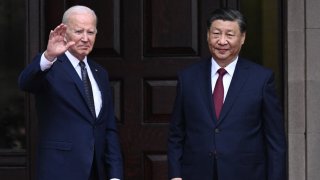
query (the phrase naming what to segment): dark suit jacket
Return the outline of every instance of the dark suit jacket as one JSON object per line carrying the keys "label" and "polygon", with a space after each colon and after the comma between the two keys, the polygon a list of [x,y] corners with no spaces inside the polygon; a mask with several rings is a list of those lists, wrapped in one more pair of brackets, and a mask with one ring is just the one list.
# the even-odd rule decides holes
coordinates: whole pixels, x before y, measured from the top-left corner
{"label": "dark suit jacket", "polygon": [[261,66],[248,61],[239,57],[235,70],[221,113],[219,122],[217,121],[213,107],[211,81],[211,59],[204,60],[184,70],[179,75],[176,100],[171,121],[168,146],[169,178],[177,177],[181,177],[185,180],[214,180],[214,159],[216,159],[217,169],[219,180],[285,180],[286,172],[286,147],[283,117],[281,107],[276,96],[274,84],[274,79],[272,71]]}
{"label": "dark suit jacket", "polygon": [[122,178],[122,160],[116,126],[109,82],[107,72],[88,58],[88,63],[101,92],[102,98],[102,106],[101,111],[97,119],[90,113],[89,107],[85,100],[84,90],[82,81],[67,57],[63,53],[57,60],[50,69],[43,72],[40,68],[40,59],[41,55],[36,56],[32,63],[20,74],[19,84],[21,89],[35,94],[39,125],[39,131],[38,135],[39,139],[37,157],[37,178],[43,180],[88,180],[94,156],[97,163],[98,174],[101,180],[105,177],[112,178]]}

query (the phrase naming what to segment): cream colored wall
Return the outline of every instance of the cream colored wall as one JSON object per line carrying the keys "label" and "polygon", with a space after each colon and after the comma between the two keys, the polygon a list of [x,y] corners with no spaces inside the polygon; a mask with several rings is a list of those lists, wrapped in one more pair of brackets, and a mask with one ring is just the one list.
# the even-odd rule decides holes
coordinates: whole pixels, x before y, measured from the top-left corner
{"label": "cream colored wall", "polygon": [[287,108],[288,128],[288,168],[289,180],[305,180],[306,174],[306,142],[305,138],[306,122],[306,85],[305,80],[306,76],[305,43],[305,23],[304,19],[305,13],[304,8],[305,2],[301,0],[288,0],[287,3],[287,49]]}
{"label": "cream colored wall", "polygon": [[288,0],[287,3],[287,53],[287,100],[288,128],[289,162],[288,166],[289,172],[289,180],[319,180],[320,166],[320,58],[319,54],[320,50],[320,0]]}
{"label": "cream colored wall", "polygon": [[306,132],[307,136],[306,140],[307,148],[307,180],[320,180],[320,55],[319,57],[320,49],[320,0],[305,0],[306,10],[306,20],[306,118],[306,128]]}

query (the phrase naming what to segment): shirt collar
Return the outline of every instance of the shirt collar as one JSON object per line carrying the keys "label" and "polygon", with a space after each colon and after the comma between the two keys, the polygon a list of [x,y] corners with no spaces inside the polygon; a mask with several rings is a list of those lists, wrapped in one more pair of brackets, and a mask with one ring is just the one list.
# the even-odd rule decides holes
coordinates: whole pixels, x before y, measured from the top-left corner
{"label": "shirt collar", "polygon": [[[79,66],[79,64],[80,60],[79,60],[68,51],[65,52],[65,53],[69,60],[75,69],[77,66]],[[84,57],[83,61],[86,65],[88,68],[87,58],[85,55],[85,59]]]}
{"label": "shirt collar", "polygon": [[[236,65],[238,60],[238,56],[237,56],[234,61],[233,61],[225,67],[223,68],[227,71],[227,75],[228,74],[232,77],[234,73]],[[211,72],[212,76],[211,74],[212,77],[216,74],[217,70],[221,68],[214,59],[213,57],[211,58],[212,64],[211,70],[212,74]]]}

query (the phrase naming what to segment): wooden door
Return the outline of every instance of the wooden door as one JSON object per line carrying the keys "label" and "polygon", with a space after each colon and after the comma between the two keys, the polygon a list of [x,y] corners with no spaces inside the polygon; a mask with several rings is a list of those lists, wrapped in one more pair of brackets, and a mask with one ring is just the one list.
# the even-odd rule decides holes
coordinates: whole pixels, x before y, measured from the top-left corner
{"label": "wooden door", "polygon": [[98,17],[98,32],[95,47],[91,55],[96,61],[108,70],[113,87],[114,103],[124,158],[125,180],[167,180],[167,158],[166,153],[167,143],[168,125],[176,92],[177,72],[186,66],[199,60],[201,56],[207,55],[206,30],[206,17],[211,10],[220,6],[219,1],[201,0],[119,0],[105,1],[101,0],[91,1],[62,1],[59,5],[59,1],[51,0],[45,4],[46,33],[60,23],[63,12],[66,8],[76,4],[86,5],[94,9]]}
{"label": "wooden door", "polygon": [[[60,23],[64,10],[73,5],[78,4],[86,5],[95,10],[98,16],[98,32],[96,44],[91,56],[109,71],[113,90],[115,110],[124,158],[125,180],[167,180],[167,160],[166,153],[168,125],[175,95],[176,77],[178,71],[208,55],[206,36],[206,18],[210,11],[218,7],[231,7],[240,9],[247,15],[257,13],[259,14],[247,17],[251,21],[246,43],[262,46],[264,39],[279,39],[277,51],[280,55],[283,49],[281,32],[275,37],[273,32],[271,37],[261,38],[261,28],[270,26],[263,26],[258,22],[265,22],[266,18],[261,21],[262,12],[269,12],[268,6],[258,1],[220,0],[82,0],[67,0],[63,1],[49,0],[4,0],[4,8],[0,10],[2,14],[1,24],[9,20],[7,25],[14,28],[2,28],[2,54],[2,74],[9,83],[5,84],[2,89],[1,109],[0,128],[4,128],[1,133],[10,129],[4,123],[3,112],[11,112],[5,120],[16,125],[17,130],[22,128],[22,136],[11,136],[20,146],[13,146],[1,143],[0,148],[0,180],[30,180],[35,179],[35,153],[37,130],[37,122],[33,97],[18,90],[15,83],[18,75],[24,65],[30,62],[36,53],[45,49],[49,31]],[[252,53],[252,48],[245,46],[242,53],[247,57],[255,56],[265,58],[277,74],[278,80],[283,77],[281,67],[281,54],[278,58],[267,58],[260,52]],[[281,15],[282,10],[274,8],[270,11],[276,14],[276,19],[285,19]],[[25,38],[21,33],[26,25]],[[6,136],[1,136],[0,141],[7,140]],[[273,0],[274,4],[284,1]],[[16,18],[10,18],[13,11]],[[277,24],[267,16],[267,20]],[[267,64],[261,60],[260,64]],[[265,54],[278,54],[269,52]]]}

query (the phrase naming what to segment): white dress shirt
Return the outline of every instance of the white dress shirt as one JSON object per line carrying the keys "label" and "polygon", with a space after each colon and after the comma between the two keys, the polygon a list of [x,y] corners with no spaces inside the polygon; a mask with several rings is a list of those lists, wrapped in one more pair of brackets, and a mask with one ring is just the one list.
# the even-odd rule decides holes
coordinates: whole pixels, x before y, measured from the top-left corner
{"label": "white dress shirt", "polygon": [[[224,97],[224,101],[225,100],[230,84],[233,76],[238,59],[238,57],[236,57],[236,59],[231,63],[225,67],[224,68],[227,72],[223,77]],[[211,76],[212,94],[214,89],[214,88],[219,75],[218,75],[217,71],[221,68],[212,57],[211,62],[212,60],[211,72]]]}

